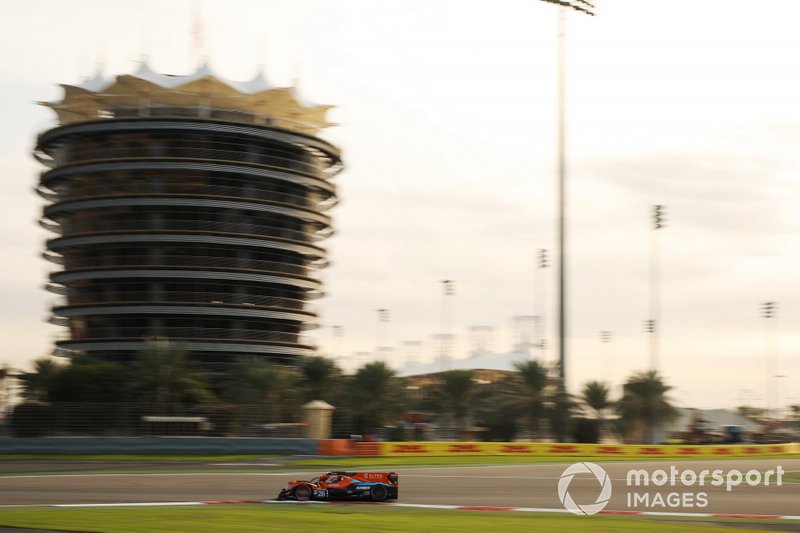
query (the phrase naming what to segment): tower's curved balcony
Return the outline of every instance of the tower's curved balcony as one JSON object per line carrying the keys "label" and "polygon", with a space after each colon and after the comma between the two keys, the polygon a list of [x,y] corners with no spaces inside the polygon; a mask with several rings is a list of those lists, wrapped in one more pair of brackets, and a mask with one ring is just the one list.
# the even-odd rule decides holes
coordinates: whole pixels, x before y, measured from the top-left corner
{"label": "tower's curved balcony", "polygon": [[41,226],[65,238],[112,234],[177,233],[244,236],[252,238],[276,239],[304,244],[312,244],[326,237],[317,233],[258,223],[232,221],[227,222],[168,217],[161,220],[145,219],[138,217],[118,217],[106,219],[98,218],[71,220],[66,220],[59,223],[48,219],[41,219]]}
{"label": "tower's curved balcony", "polygon": [[51,306],[55,314],[59,315],[59,310],[67,308],[115,305],[177,304],[202,305],[205,309],[212,307],[220,310],[218,314],[224,314],[227,307],[237,307],[241,306],[262,309],[271,309],[277,312],[285,311],[291,313],[300,312],[314,316],[318,313],[316,307],[301,299],[296,299],[257,294],[244,294],[236,292],[220,292],[144,290],[117,290],[117,285],[102,288],[106,290],[79,292],[74,289],[70,295],[55,299]]}
{"label": "tower's curved balcony", "polygon": [[273,128],[242,126],[207,121],[140,119],[112,119],[61,126],[41,133],[35,152],[38,160],[51,168],[91,162],[115,160],[135,160],[182,159],[196,161],[225,161],[292,171],[314,177],[331,178],[342,169],[339,150],[319,138]]}
{"label": "tower's curved balcony", "polygon": [[44,254],[46,259],[63,267],[55,272],[90,270],[112,271],[116,269],[141,269],[149,267],[157,267],[173,269],[177,267],[203,268],[210,271],[243,271],[286,275],[316,280],[317,265],[298,262],[296,258],[287,258],[282,261],[221,255],[213,255],[218,249],[198,246],[186,254],[178,253],[173,248],[168,251],[161,252],[157,250],[130,248],[121,252],[104,255],[97,254],[93,247],[73,248],[66,256],[53,252]]}

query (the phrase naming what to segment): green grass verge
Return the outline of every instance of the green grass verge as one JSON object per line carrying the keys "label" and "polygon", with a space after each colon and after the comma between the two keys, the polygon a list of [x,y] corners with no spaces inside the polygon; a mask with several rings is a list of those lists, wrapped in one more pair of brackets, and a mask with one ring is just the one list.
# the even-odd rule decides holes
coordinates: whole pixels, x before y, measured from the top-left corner
{"label": "green grass verge", "polygon": [[[563,457],[545,456],[490,456],[420,456],[398,457],[339,457],[333,458],[323,457],[295,460],[282,462],[281,466],[292,467],[335,467],[342,466],[356,468],[370,467],[405,466],[469,465],[525,464],[534,463],[573,463],[583,461],[596,462],[609,462],[614,461],[621,462],[666,461],[697,461],[732,460],[728,457],[607,457],[590,457],[568,456]],[[800,456],[796,455],[764,455],[756,458],[777,458],[798,459]],[[749,457],[741,459],[752,459]]]}
{"label": "green grass verge", "polygon": [[355,467],[374,466],[418,466],[453,465],[483,465],[506,464],[548,463],[570,462],[581,461],[591,459],[578,457],[572,458],[554,457],[518,456],[418,456],[396,457],[340,457],[330,458],[321,456],[313,458],[295,460],[283,462],[282,466],[328,466],[332,467],[341,466]]}
{"label": "green grass verge", "polygon": [[[549,515],[476,511],[454,511],[356,505],[307,506],[289,505],[248,505],[250,506],[107,508],[98,509],[30,508],[12,508],[0,509],[0,526],[112,533],[130,533],[171,532],[214,533],[222,531],[246,532],[323,530],[327,532],[353,530],[365,531],[464,532],[493,530],[512,533],[533,531],[570,532],[576,529],[585,529],[597,532],[652,531],[660,533],[697,531],[698,519],[685,523],[670,518],[668,523],[640,517]],[[710,522],[702,521],[703,531],[722,529]],[[758,530],[736,528],[737,532]]]}
{"label": "green grass verge", "polygon": [[782,478],[783,482],[800,483],[800,471],[789,471],[784,474]]}
{"label": "green grass verge", "polygon": [[135,455],[123,454],[11,454],[0,454],[0,461],[5,460],[59,460],[82,461],[110,460],[131,461],[162,461],[233,462],[277,457],[275,455],[253,454],[225,455],[154,455],[141,454]]}

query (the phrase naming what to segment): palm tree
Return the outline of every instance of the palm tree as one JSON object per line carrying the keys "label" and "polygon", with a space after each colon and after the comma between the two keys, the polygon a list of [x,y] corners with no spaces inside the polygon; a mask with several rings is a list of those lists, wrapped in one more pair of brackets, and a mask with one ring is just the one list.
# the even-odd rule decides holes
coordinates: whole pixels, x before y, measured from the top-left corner
{"label": "palm tree", "polygon": [[[237,365],[230,375],[228,384],[223,395],[232,402],[241,406],[251,406],[256,410],[255,414],[261,423],[280,421],[293,421],[299,414],[300,401],[297,395],[297,375],[290,369],[276,365],[261,358],[252,356],[237,358]],[[254,415],[246,415],[239,408],[239,415],[250,418]]]}
{"label": "palm tree", "polygon": [[585,384],[581,394],[581,398],[586,406],[592,409],[596,414],[598,435],[601,440],[604,436],[605,424],[605,410],[611,406],[609,396],[610,392],[607,384],[597,381],[590,381]]}
{"label": "palm tree", "polygon": [[308,401],[320,399],[325,400],[329,400],[331,396],[340,385],[341,377],[341,371],[333,360],[322,356],[310,356],[305,357],[301,360],[300,367],[302,374],[302,382],[305,394],[305,399]]}
{"label": "palm tree", "polygon": [[609,388],[605,383],[597,381],[590,381],[585,384],[580,397],[587,406],[594,410],[597,419],[602,423],[606,409],[611,406],[609,395],[610,393]]}
{"label": "palm tree", "polygon": [[393,415],[399,414],[402,410],[403,397],[400,383],[393,370],[382,362],[371,362],[358,369],[349,387],[350,393],[349,402],[351,411],[355,418],[357,428],[363,434],[385,425]]}
{"label": "palm tree", "polygon": [[504,407],[519,416],[524,417],[529,423],[531,430],[536,434],[539,429],[539,422],[544,414],[545,397],[544,393],[547,383],[548,369],[536,360],[518,361],[513,364],[517,372],[515,378],[508,383],[506,390],[507,399]]}
{"label": "palm tree", "polygon": [[291,388],[295,377],[289,375],[288,371],[258,357],[242,357],[237,359],[235,368],[231,373],[224,397],[235,403],[245,405],[259,405],[272,402],[280,399],[284,392]]}
{"label": "palm tree", "polygon": [[477,425],[487,429],[485,436],[486,440],[508,442],[514,440],[519,428],[520,417],[514,409],[508,408],[512,400],[510,391],[511,387],[509,377],[490,383],[481,384],[479,388],[480,392],[476,397],[471,413]]}
{"label": "palm tree", "polygon": [[473,370],[450,370],[439,374],[439,383],[431,386],[432,392],[429,398],[428,402],[436,412],[449,414],[452,418],[453,424],[460,435],[464,428],[464,423],[474,404],[480,391],[479,387],[473,378]]}
{"label": "palm tree", "polygon": [[744,418],[751,419],[756,418],[756,409],[752,407],[745,405],[737,407],[736,411],[738,415]]}
{"label": "palm tree", "polygon": [[564,442],[567,436],[572,431],[573,419],[577,405],[573,396],[567,391],[563,381],[560,379],[555,388],[548,394],[546,403],[550,426],[552,432],[559,442]]}
{"label": "palm tree", "polygon": [[20,380],[22,383],[22,395],[27,401],[47,403],[52,401],[52,394],[58,386],[58,381],[67,365],[58,364],[55,360],[48,358],[39,358],[34,363],[34,372],[21,373]]}
{"label": "palm tree", "polygon": [[669,401],[666,394],[672,387],[666,385],[656,371],[646,371],[634,375],[628,379],[624,386],[623,396],[617,405],[617,409],[625,423],[632,424],[638,423],[642,425],[646,436],[645,440],[649,443],[653,443],[655,428],[677,416],[677,410]]}
{"label": "palm tree", "polygon": [[130,385],[133,396],[143,402],[150,405],[157,413],[166,414],[172,405],[199,403],[211,400],[213,396],[203,373],[194,369],[187,357],[187,352],[183,345],[160,341],[148,343],[139,353],[131,368]]}
{"label": "palm tree", "polygon": [[109,404],[122,403],[128,401],[128,368],[118,363],[100,360],[87,356],[82,356],[72,360],[70,364],[65,366],[60,370],[56,384],[52,388],[50,394],[50,402],[57,403]]}

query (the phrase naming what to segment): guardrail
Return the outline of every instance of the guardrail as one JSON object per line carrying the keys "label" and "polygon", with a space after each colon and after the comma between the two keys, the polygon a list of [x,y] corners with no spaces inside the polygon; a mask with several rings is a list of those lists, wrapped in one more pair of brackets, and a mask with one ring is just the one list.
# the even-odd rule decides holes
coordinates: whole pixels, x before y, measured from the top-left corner
{"label": "guardrail", "polygon": [[220,454],[308,455],[316,453],[317,441],[305,438],[253,438],[193,437],[98,437],[87,437],[12,438],[0,438],[3,453],[10,454],[200,454]]}
{"label": "guardrail", "polygon": [[[282,405],[221,404],[188,406],[180,405],[167,405],[157,411],[148,405],[129,403],[57,403],[53,404],[20,404],[12,410],[6,428],[11,438],[37,438],[43,440],[84,437],[122,439],[130,437],[150,437],[155,436],[224,438],[228,437],[271,438],[299,438],[305,436],[305,427],[301,415],[288,412]],[[0,437],[0,453],[7,453],[8,440]]]}

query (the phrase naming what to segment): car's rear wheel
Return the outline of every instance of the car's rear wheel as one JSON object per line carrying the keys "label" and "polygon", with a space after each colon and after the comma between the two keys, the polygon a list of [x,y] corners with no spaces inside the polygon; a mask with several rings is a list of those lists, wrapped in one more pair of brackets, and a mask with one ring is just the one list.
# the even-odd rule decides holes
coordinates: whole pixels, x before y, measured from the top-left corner
{"label": "car's rear wheel", "polygon": [[373,485],[370,491],[370,496],[372,501],[379,502],[383,501],[387,498],[388,494],[387,488],[383,485]]}
{"label": "car's rear wheel", "polygon": [[296,500],[301,501],[306,501],[310,500],[312,494],[312,490],[310,486],[306,485],[301,485],[296,487],[294,491],[294,495]]}

